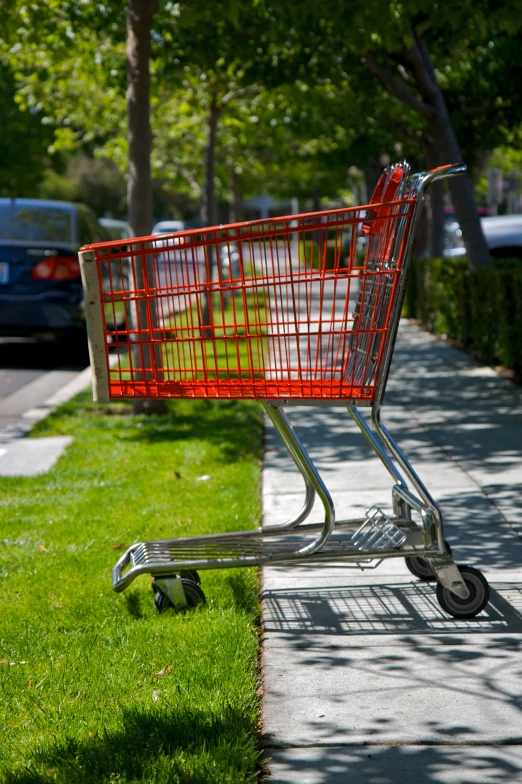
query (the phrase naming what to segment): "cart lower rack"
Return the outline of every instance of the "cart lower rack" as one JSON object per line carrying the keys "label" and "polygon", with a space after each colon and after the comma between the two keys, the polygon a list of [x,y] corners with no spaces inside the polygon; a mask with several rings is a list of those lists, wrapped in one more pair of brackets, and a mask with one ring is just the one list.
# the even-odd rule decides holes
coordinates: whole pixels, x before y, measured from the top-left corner
{"label": "cart lower rack", "polygon": [[[380,417],[404,295],[406,279],[427,187],[436,179],[462,174],[466,167],[460,163],[413,176],[405,162],[385,169],[368,206],[335,210],[87,246],[80,252],[95,400],[178,397],[216,399],[253,398],[261,402],[305,481],[304,505],[287,524],[264,526],[260,530],[142,542],[131,546],[113,568],[113,589],[123,591],[139,574],[152,574],[156,608],[183,608],[204,601],[198,571],[276,563],[288,566],[338,560],[365,568],[391,557],[402,557],[417,578],[436,581],[440,607],[456,618],[472,618],[488,604],[489,588],[484,576],[473,567],[456,566],[444,538],[442,517],[438,507]],[[285,413],[288,405],[344,405],[392,477],[390,512],[372,507],[363,519],[336,521],[331,495]],[[325,509],[322,522],[308,522],[317,495]],[[360,409],[371,408],[369,422]]]}

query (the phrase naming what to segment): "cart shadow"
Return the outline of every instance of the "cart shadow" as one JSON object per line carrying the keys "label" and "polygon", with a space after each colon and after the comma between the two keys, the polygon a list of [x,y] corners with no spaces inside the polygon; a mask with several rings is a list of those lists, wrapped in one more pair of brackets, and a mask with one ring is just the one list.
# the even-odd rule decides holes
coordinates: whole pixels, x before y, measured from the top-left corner
{"label": "cart shadow", "polygon": [[330,746],[305,749],[267,749],[267,755],[271,757],[271,784],[284,784],[291,780],[301,780],[311,784],[340,784],[348,781],[352,784],[367,784],[374,782],[381,784],[444,784],[450,781],[457,781],[461,784],[499,784],[503,782],[510,784],[519,780],[522,773],[522,751],[517,747],[493,747],[464,745],[458,747],[446,746],[387,745],[354,747]]}
{"label": "cart shadow", "polygon": [[[408,583],[383,586],[369,585],[267,591],[264,598],[264,629],[268,633],[263,662],[272,684],[265,710],[273,733],[265,738],[274,782],[285,782],[289,770],[316,784],[329,784],[333,781],[403,783],[458,781],[465,784],[520,780],[515,776],[522,771],[521,702],[519,683],[522,646],[522,584],[501,582],[492,586],[491,602],[486,611],[474,619],[459,621],[443,616],[430,585]],[[277,710],[288,711],[283,682],[299,667],[301,688],[293,691],[298,705],[307,694],[307,713],[299,715],[298,731],[277,718]],[[292,749],[292,738],[314,738],[307,748]],[[281,677],[283,700],[279,697],[277,676]]]}
{"label": "cart shadow", "polygon": [[[522,632],[522,583],[499,583],[490,585],[490,602],[485,610],[473,619],[456,620],[445,615],[438,604],[433,585],[424,583],[402,583],[400,584],[343,586],[332,588],[269,590],[263,593],[263,628],[266,633],[283,633],[289,637],[295,635],[297,648],[301,644],[299,638],[303,637],[305,647],[314,636],[335,635],[343,636],[404,634],[408,633],[465,635],[471,633],[492,634]],[[516,642],[522,652],[522,639]]]}
{"label": "cart shadow", "polygon": [[219,762],[215,769],[226,769],[226,748],[234,742],[252,743],[257,731],[254,722],[249,727],[245,712],[228,707],[215,713],[208,711],[158,708],[144,709],[125,709],[120,712],[120,729],[104,731],[81,741],[71,737],[64,742],[52,745],[35,747],[31,755],[31,762],[24,770],[4,771],[4,784],[48,784],[52,781],[68,781],[80,784],[95,784],[108,780],[131,781],[155,780],[160,767],[167,781],[188,781],[191,758],[196,759],[201,755],[208,758],[208,766],[214,769],[213,761]]}

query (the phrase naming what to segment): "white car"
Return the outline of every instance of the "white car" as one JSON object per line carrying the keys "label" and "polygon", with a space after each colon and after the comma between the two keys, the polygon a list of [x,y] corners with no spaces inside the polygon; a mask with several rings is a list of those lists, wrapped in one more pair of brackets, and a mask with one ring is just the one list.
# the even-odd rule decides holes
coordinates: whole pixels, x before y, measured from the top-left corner
{"label": "white car", "polygon": [[[485,238],[492,255],[496,258],[522,258],[522,215],[504,215],[502,216],[493,216],[481,218],[481,223]],[[460,227],[457,221],[452,221],[445,226],[445,248],[444,257],[449,258],[466,255],[466,251]]]}
{"label": "white car", "polygon": [[[172,234],[184,231],[185,225],[183,221],[170,220],[166,221],[162,221],[156,224],[155,225],[152,230],[152,235]],[[155,242],[155,246],[159,248],[166,246],[168,244],[167,240],[159,240]],[[171,244],[183,244],[183,238],[175,239],[168,242]]]}
{"label": "white car", "polygon": [[152,230],[152,235],[159,234],[170,233],[174,233],[184,231],[185,225],[183,221],[171,220],[167,220],[156,223]]}

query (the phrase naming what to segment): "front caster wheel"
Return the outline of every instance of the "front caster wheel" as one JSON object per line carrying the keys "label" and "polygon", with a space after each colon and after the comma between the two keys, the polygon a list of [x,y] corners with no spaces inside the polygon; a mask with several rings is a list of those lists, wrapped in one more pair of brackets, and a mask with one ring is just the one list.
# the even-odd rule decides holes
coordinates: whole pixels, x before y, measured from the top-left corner
{"label": "front caster wheel", "polygon": [[184,579],[190,580],[200,586],[201,580],[199,573],[195,570],[184,570],[179,572],[179,576]]}
{"label": "front caster wheel", "polygon": [[[437,578],[428,560],[420,556],[407,556],[404,560],[409,571],[418,578],[426,582],[435,582]],[[452,555],[451,547],[447,541],[445,541],[445,550],[448,555]]]}
{"label": "front caster wheel", "polygon": [[459,598],[441,584],[437,582],[436,592],[438,601],[442,609],[447,613],[458,619],[467,619],[475,617],[478,614],[487,606],[490,594],[488,582],[481,572],[474,568],[469,566],[458,566],[459,570],[470,593],[469,597],[466,599]]}
{"label": "front caster wheel", "polygon": [[[182,578],[181,581],[186,602],[187,602],[187,608],[194,608],[198,605],[206,602],[205,596],[198,584],[191,580]],[[159,586],[156,582],[152,582],[152,589],[155,595],[154,602],[155,610],[159,613],[171,608],[175,608],[175,606],[165,592]]]}

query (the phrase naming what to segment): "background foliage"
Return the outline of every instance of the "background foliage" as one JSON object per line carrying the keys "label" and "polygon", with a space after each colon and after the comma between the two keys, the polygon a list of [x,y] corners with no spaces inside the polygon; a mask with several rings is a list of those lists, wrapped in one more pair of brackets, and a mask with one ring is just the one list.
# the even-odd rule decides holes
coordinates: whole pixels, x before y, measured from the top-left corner
{"label": "background foliage", "polygon": [[519,259],[507,260],[498,258],[493,269],[468,270],[465,258],[456,260],[440,259],[418,259],[414,262],[407,289],[404,311],[404,315],[420,320],[436,333],[456,341],[479,359],[490,365],[500,365],[514,369],[517,374],[522,374],[522,308],[522,270]]}

